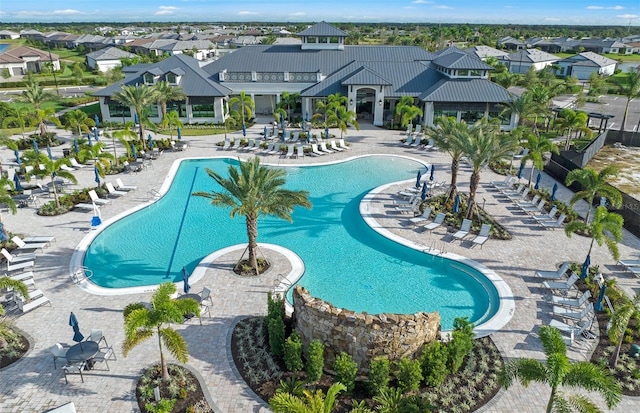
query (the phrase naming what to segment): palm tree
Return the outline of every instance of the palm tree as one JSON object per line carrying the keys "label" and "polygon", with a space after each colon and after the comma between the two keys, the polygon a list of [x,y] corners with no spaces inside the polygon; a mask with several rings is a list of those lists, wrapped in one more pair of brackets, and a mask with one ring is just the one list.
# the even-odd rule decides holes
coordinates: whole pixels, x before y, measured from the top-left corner
{"label": "palm tree", "polygon": [[95,166],[98,170],[99,175],[103,178],[106,176],[106,172],[111,166],[111,161],[115,158],[112,154],[103,151],[106,145],[102,141],[94,143],[92,146],[86,145],[81,145],[81,148],[78,157],[79,162],[84,163],[88,160],[95,160]]}
{"label": "palm tree", "polygon": [[434,120],[435,126],[428,128],[428,136],[433,139],[435,144],[443,151],[449,154],[452,158],[451,167],[451,177],[449,199],[455,197],[457,190],[457,179],[461,160],[463,153],[463,141],[467,136],[468,126],[466,122],[459,122],[453,117],[442,116]]}
{"label": "palm tree", "polygon": [[303,391],[303,398],[286,392],[277,392],[269,401],[269,405],[274,413],[331,413],[335,407],[337,395],[346,390],[346,386],[339,382],[331,385],[327,392],[326,397],[320,389],[313,392],[306,390]]}
{"label": "palm tree", "polygon": [[186,99],[186,95],[181,87],[176,86],[172,86],[168,81],[160,81],[154,85],[156,93],[156,102],[161,106],[161,111],[162,119],[164,119],[167,114],[167,102],[178,101],[183,101]]}
{"label": "palm tree", "polygon": [[[15,185],[13,180],[2,174],[0,177],[0,203],[6,205],[10,212],[15,215],[17,211],[17,206],[14,199],[9,192],[11,190],[15,190]],[[0,212],[0,224],[4,223],[3,222],[2,215]]]}
{"label": "palm tree", "polygon": [[173,140],[173,138],[172,131],[174,127],[176,128],[184,126],[180,119],[177,111],[170,111],[164,115],[162,122],[163,123],[163,127],[169,127],[171,140]]}
{"label": "palm tree", "polygon": [[574,132],[582,132],[590,136],[592,132],[587,126],[588,116],[585,112],[579,111],[574,111],[568,108],[564,108],[559,114],[555,122],[557,127],[562,131],[566,131],[567,135],[565,143],[565,150],[569,150],[571,146],[572,134]]}
{"label": "palm tree", "polygon": [[156,96],[157,92],[156,89],[147,85],[123,85],[120,91],[113,94],[113,99],[118,102],[126,106],[134,107],[135,111],[139,118],[139,138],[143,148],[146,148],[145,140],[144,119],[146,117],[145,112],[145,107],[154,103],[158,100]]}
{"label": "palm tree", "polygon": [[[26,299],[29,297],[29,293],[27,285],[21,281],[12,279],[6,275],[1,277],[0,278],[0,290],[12,289],[16,292],[22,297]],[[4,307],[0,304],[0,316],[4,316],[5,312]],[[5,325],[0,324],[0,331]]]}
{"label": "palm tree", "polygon": [[570,201],[570,206],[574,206],[576,202],[582,199],[586,200],[588,204],[588,210],[585,218],[585,222],[589,222],[591,211],[591,207],[596,196],[603,196],[607,198],[611,205],[617,208],[621,206],[622,202],[622,197],[618,189],[608,184],[609,179],[618,175],[619,171],[615,166],[610,165],[598,172],[590,168],[576,169],[568,173],[565,182],[568,187],[576,182],[580,185],[582,189],[574,194]]}
{"label": "palm tree", "polygon": [[292,119],[292,107],[294,110],[301,99],[299,93],[290,93],[285,91],[281,94],[281,98],[280,102],[281,106],[286,108],[287,116],[288,119]]}
{"label": "palm tree", "polygon": [[13,110],[12,111],[13,115],[8,116],[3,120],[2,125],[3,128],[8,128],[12,124],[17,124],[21,129],[21,133],[24,140],[25,136],[25,128],[29,119],[32,114],[31,110],[26,106],[20,106],[14,105]]}
{"label": "palm tree", "polygon": [[79,109],[71,111],[67,112],[63,117],[66,129],[72,129],[77,132],[77,136],[81,136],[84,133],[89,132],[90,127],[96,126],[94,120],[90,118],[86,113]]}
{"label": "palm tree", "polygon": [[614,82],[618,85],[621,94],[627,98],[620,132],[623,133],[625,129],[630,104],[633,99],[640,97],[640,70],[632,67],[628,69],[626,76],[614,77]]}
{"label": "palm tree", "polygon": [[622,239],[622,229],[624,221],[623,217],[617,213],[609,212],[605,206],[598,206],[595,211],[594,217],[590,222],[579,220],[574,220],[568,223],[565,228],[565,233],[570,237],[572,233],[579,232],[587,232],[591,234],[592,239],[589,250],[588,255],[590,255],[595,241],[601,246],[605,243],[614,260],[618,260],[619,256],[619,250],[617,245]]}
{"label": "palm tree", "polygon": [[480,181],[480,173],[484,167],[493,162],[511,155],[517,147],[518,143],[511,134],[503,133],[498,132],[499,126],[488,122],[484,118],[474,124],[468,131],[460,132],[460,141],[462,145],[462,152],[469,160],[472,167],[472,171],[468,204],[467,218],[472,217],[475,204],[475,197]]}
{"label": "palm tree", "polygon": [[355,126],[356,130],[360,130],[359,124],[357,121],[357,114],[353,111],[349,111],[343,106],[339,106],[334,110],[329,112],[328,121],[339,128],[341,132],[341,138],[343,138],[343,134],[347,132],[348,126]]}
{"label": "palm tree", "polygon": [[[131,149],[131,144],[129,141],[137,138],[136,132],[131,129],[133,122],[126,122],[123,129],[112,133],[112,137],[117,139],[122,144],[126,151],[128,157],[132,156]],[[116,149],[116,144],[113,145],[114,151],[114,159],[116,160],[116,164],[118,164],[118,159]]]}
{"label": "palm tree", "polygon": [[529,179],[529,184],[530,186],[533,176],[534,168],[540,171],[544,168],[544,158],[545,154],[550,152],[553,153],[558,154],[559,150],[556,144],[546,137],[537,135],[537,134],[526,131],[524,136],[527,140],[526,146],[529,150],[528,154],[522,158],[522,162],[526,162],[527,160],[531,160],[533,166],[531,169]]}
{"label": "palm tree", "polygon": [[56,177],[67,179],[76,185],[78,182],[72,172],[62,169],[63,164],[64,165],[71,168],[71,164],[69,159],[65,157],[54,160],[49,159],[47,155],[40,153],[34,158],[39,166],[26,174],[28,180],[31,176],[50,177],[51,189],[53,192],[55,203],[58,209],[60,206],[59,198],[55,182]]}
{"label": "palm tree", "polygon": [[614,368],[616,367],[625,332],[626,331],[631,318],[636,318],[640,316],[640,291],[636,293],[633,300],[626,299],[622,302],[618,302],[610,319],[610,327],[608,331],[608,336],[610,340],[616,344],[616,348],[610,360],[610,367]]}
{"label": "palm tree", "polygon": [[258,223],[259,217],[263,215],[274,216],[292,222],[291,214],[296,206],[311,208],[308,191],[296,191],[284,189],[286,172],[284,169],[270,168],[260,165],[260,159],[256,157],[245,162],[240,162],[239,169],[232,165],[228,167],[229,178],[225,178],[211,169],[206,169],[209,176],[222,187],[224,191],[196,192],[191,195],[209,198],[212,205],[230,207],[231,209],[230,216],[245,215],[248,240],[249,264],[257,273],[258,267],[256,251],[257,247]]}
{"label": "palm tree", "polygon": [[163,381],[169,380],[169,374],[163,350],[164,346],[178,361],[184,363],[188,362],[188,352],[186,340],[175,330],[169,325],[173,323],[182,323],[186,314],[200,315],[200,304],[192,298],[175,300],[170,297],[177,291],[174,283],[162,283],[151,297],[151,308],[141,306],[133,310],[126,315],[124,325],[125,339],[122,346],[123,354],[126,357],[132,349],[145,340],[152,337],[155,332],[158,338]]}
{"label": "palm tree", "polygon": [[18,98],[19,101],[26,102],[32,105],[36,110],[42,108],[42,104],[48,101],[55,99],[55,95],[47,91],[39,85],[37,81],[31,80],[25,87],[21,94]]}
{"label": "palm tree", "polygon": [[527,387],[531,381],[550,384],[551,393],[547,406],[546,412],[558,411],[565,412],[576,410],[587,412],[596,412],[600,411],[594,403],[584,396],[568,394],[561,390],[561,386],[579,387],[589,391],[597,391],[604,397],[606,405],[610,409],[618,404],[621,399],[621,388],[615,379],[601,366],[587,362],[579,362],[571,363],[566,354],[566,346],[559,330],[550,326],[542,326],[539,331],[539,336],[542,343],[547,360],[543,362],[535,359],[516,359],[505,364],[500,374],[500,382],[507,389],[516,381]]}
{"label": "palm tree", "polygon": [[35,114],[36,123],[38,124],[38,128],[42,137],[47,133],[46,124],[47,122],[54,123],[56,126],[61,127],[61,123],[55,114],[55,110],[52,108],[45,109],[36,109]]}
{"label": "palm tree", "polygon": [[246,127],[245,119],[251,119],[253,116],[253,112],[255,109],[255,104],[251,97],[242,90],[239,95],[234,97],[229,100],[229,104],[232,109],[236,105],[238,112],[240,112],[242,120],[242,126]]}
{"label": "palm tree", "polygon": [[[403,123],[403,115],[406,110],[406,108],[410,107],[414,107],[414,98],[410,96],[402,96],[398,103],[396,104],[395,108],[394,119],[398,120],[401,127],[407,127],[409,122]],[[411,119],[405,118],[406,122]]]}
{"label": "palm tree", "polygon": [[500,105],[504,108],[499,115],[515,115],[517,118],[516,126],[520,126],[525,119],[535,114],[538,109],[530,94],[524,93],[518,97],[512,96],[512,100]]}
{"label": "palm tree", "polygon": [[419,107],[411,105],[412,106],[401,106],[401,113],[400,118],[401,128],[408,126],[410,122],[412,124],[414,119],[418,117],[423,115],[423,111]]}
{"label": "palm tree", "polygon": [[530,96],[531,99],[535,106],[534,117],[534,131],[537,132],[537,119],[539,115],[541,115],[546,118],[550,111],[550,107],[552,103],[552,99],[554,96],[552,89],[542,84],[537,84],[530,87],[525,93]]}

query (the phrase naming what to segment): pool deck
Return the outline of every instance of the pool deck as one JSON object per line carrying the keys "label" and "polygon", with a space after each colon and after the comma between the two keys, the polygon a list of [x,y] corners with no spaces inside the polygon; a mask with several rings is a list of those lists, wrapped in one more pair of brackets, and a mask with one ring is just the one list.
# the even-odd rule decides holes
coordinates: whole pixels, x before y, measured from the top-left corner
{"label": "pool deck", "polygon": [[[141,370],[159,360],[157,341],[151,339],[132,350],[127,358],[122,357],[121,346],[124,337],[121,311],[129,302],[149,301],[150,293],[138,293],[116,296],[93,295],[78,287],[70,279],[69,264],[75,248],[90,230],[91,212],[73,212],[57,217],[38,217],[33,207],[20,208],[15,216],[3,211],[4,226],[12,232],[33,235],[55,235],[56,242],[39,254],[34,271],[36,286],[51,300],[52,306],[39,308],[16,318],[16,325],[31,337],[33,346],[24,359],[0,371],[0,412],[39,412],[70,401],[74,402],[79,412],[138,412],[134,392],[135,382]],[[415,177],[407,177],[407,182],[390,186],[372,197],[370,207],[378,223],[388,231],[418,244],[471,258],[495,271],[507,282],[515,298],[515,313],[506,326],[491,336],[505,357],[544,357],[536,332],[540,326],[549,323],[551,307],[543,299],[545,292],[533,274],[536,269],[552,269],[560,262],[567,260],[582,262],[591,240],[577,236],[568,239],[562,230],[543,230],[513,208],[513,204],[499,197],[485,183],[503,178],[486,169],[482,174],[477,200],[515,236],[509,241],[488,240],[482,248],[470,248],[468,242],[452,242],[444,227],[430,234],[418,231],[406,223],[408,216],[394,213],[391,198],[400,189],[414,184]],[[242,317],[266,313],[266,294],[280,279],[291,271],[290,262],[280,253],[265,249],[265,253],[275,264],[274,269],[258,278],[239,278],[229,271],[240,251],[231,251],[207,266],[204,276],[192,285],[192,292],[199,292],[206,286],[213,290],[211,318],[203,317],[202,327],[196,320],[176,327],[188,341],[190,357],[188,365],[201,374],[217,412],[231,413],[264,412],[269,411],[243,383],[232,364],[228,346],[232,326]],[[405,133],[388,131],[364,124],[361,131],[351,131],[344,137],[352,149],[341,153],[301,159],[284,159],[274,156],[263,157],[265,162],[278,165],[328,162],[366,154],[393,154],[407,156],[436,165],[436,182],[449,181],[450,160],[446,154],[439,152],[426,152],[400,145]],[[147,191],[160,188],[174,161],[180,158],[226,155],[245,159],[254,153],[220,150],[212,144],[223,140],[222,134],[214,137],[186,137],[190,146],[185,152],[167,152],[153,162],[153,168],[120,177],[126,184],[138,186],[138,190],[120,198],[114,198],[110,205],[102,208],[103,221],[154,198]],[[74,374],[66,385],[61,369],[54,370],[52,357],[48,350],[56,342],[71,345],[73,333],[68,321],[71,310],[75,313],[85,336],[94,328],[100,328],[119,359],[109,363],[111,371],[93,370],[86,373],[84,384]],[[500,393],[482,412],[542,412],[550,393],[546,386],[532,384],[527,390],[518,385]],[[631,296],[640,286],[640,278],[621,272],[604,247],[595,246],[591,263],[598,264],[606,277],[615,276],[620,286]],[[638,259],[640,241],[625,231],[620,250],[622,259]],[[593,348],[593,341],[580,340],[569,349],[573,360],[587,360]],[[640,398],[624,397],[614,412],[628,412],[640,409]],[[95,185],[92,167],[74,173],[80,182],[78,188]],[[467,192],[470,172],[463,164],[459,179],[459,189]],[[248,137],[259,137],[268,118],[248,130]],[[559,182],[558,198],[568,200],[572,193]],[[541,185],[550,189],[555,180],[543,173]],[[1,159],[13,159],[12,151],[0,150]],[[54,156],[61,156],[68,144],[53,149]],[[594,396],[599,405],[604,407],[602,400]],[[68,132],[60,131],[59,136],[69,136]]]}

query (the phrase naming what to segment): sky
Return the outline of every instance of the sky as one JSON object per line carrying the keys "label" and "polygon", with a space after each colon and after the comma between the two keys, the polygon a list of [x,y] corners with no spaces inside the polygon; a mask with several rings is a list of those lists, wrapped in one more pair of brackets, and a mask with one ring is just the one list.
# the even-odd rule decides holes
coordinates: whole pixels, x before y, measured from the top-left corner
{"label": "sky", "polygon": [[193,0],[133,0],[114,0],[104,1],[68,0],[45,1],[41,0],[0,0],[0,23],[27,22],[128,22],[143,21],[182,22],[317,22],[323,20],[329,22],[355,22],[472,23],[566,25],[605,25],[640,26],[640,0],[442,0],[438,1],[422,0]]}

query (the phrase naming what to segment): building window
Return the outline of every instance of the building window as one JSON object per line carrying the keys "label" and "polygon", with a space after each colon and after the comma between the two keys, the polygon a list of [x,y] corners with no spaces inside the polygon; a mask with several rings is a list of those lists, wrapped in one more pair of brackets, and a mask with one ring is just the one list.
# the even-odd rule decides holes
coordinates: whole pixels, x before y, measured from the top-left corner
{"label": "building window", "polygon": [[109,102],[108,105],[109,116],[112,118],[125,117],[131,117],[131,111],[129,107],[121,104],[117,102]]}
{"label": "building window", "polygon": [[457,72],[457,76],[469,76],[469,70],[467,69],[459,69]]}
{"label": "building window", "polygon": [[500,114],[503,112],[499,111],[490,111],[488,115],[489,120],[498,119],[500,120],[500,124],[503,125],[510,125],[510,117],[504,114]]}
{"label": "building window", "polygon": [[211,102],[211,104],[192,104],[192,116],[195,118],[211,118],[215,117],[214,106]]}
{"label": "building window", "polygon": [[176,75],[172,73],[168,73],[166,76],[166,78],[169,83],[174,85],[177,84],[177,79]]}
{"label": "building window", "polygon": [[479,77],[483,76],[483,71],[481,70],[471,70],[470,72],[470,76],[475,77]]}
{"label": "building window", "polygon": [[442,116],[447,117],[452,117],[457,120],[457,110],[449,110],[435,109],[434,112],[434,119],[436,119],[442,117]]}
{"label": "building window", "polygon": [[462,112],[461,113],[461,121],[463,121],[467,123],[468,124],[472,124],[481,119],[485,116],[483,111],[464,111]]}
{"label": "building window", "polygon": [[144,76],[144,83],[147,84],[154,84],[154,78],[153,74],[149,73],[145,73]]}
{"label": "building window", "polygon": [[149,118],[155,118],[159,117],[159,113],[158,106],[154,104],[155,105],[149,105],[144,108],[144,112],[146,117]]}
{"label": "building window", "polygon": [[187,117],[186,104],[184,101],[175,102],[177,101],[170,101],[172,102],[167,102],[167,113],[171,111],[175,111],[178,112],[179,117]]}

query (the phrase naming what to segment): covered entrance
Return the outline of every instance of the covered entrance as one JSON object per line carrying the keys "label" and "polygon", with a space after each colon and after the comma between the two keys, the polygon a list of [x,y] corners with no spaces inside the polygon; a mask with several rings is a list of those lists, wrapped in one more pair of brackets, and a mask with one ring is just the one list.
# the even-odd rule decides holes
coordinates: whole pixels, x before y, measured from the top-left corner
{"label": "covered entrance", "polygon": [[371,121],[373,119],[375,107],[375,100],[376,94],[374,89],[368,88],[362,88],[357,90],[356,97],[355,107],[355,111],[357,115],[358,120],[367,120]]}

